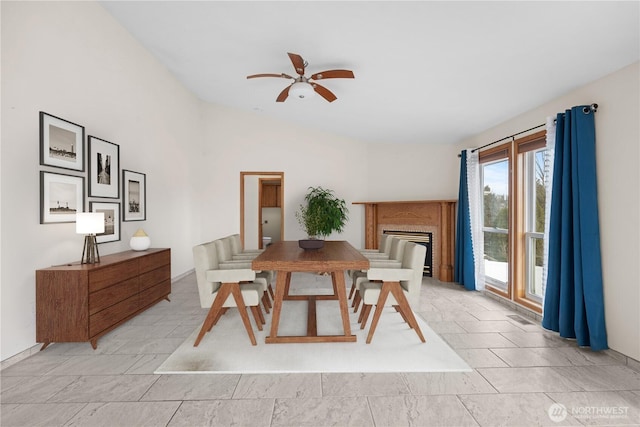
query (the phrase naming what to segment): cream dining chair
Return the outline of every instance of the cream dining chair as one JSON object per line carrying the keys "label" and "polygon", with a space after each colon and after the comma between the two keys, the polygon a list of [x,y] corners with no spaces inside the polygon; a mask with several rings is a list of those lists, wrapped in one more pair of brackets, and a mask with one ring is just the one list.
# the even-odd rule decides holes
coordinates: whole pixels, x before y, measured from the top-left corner
{"label": "cream dining chair", "polygon": [[[364,256],[369,259],[388,259],[391,247],[391,242],[393,238],[389,235],[383,233],[379,239],[379,249],[360,249],[359,252]],[[346,270],[351,280],[355,279],[354,278],[354,274],[361,270]],[[355,288],[353,286],[349,295],[349,299],[351,299],[354,293]]]}
{"label": "cream dining chair", "polygon": [[267,281],[263,278],[256,278],[254,271],[246,268],[220,269],[215,241],[193,246],[193,254],[196,277],[201,307],[210,309],[194,345],[197,347],[204,335],[212,329],[222,315],[231,307],[237,307],[252,345],[256,345],[256,340],[246,310],[246,306],[250,306],[257,326],[260,331],[265,321],[259,304],[262,299]]}
{"label": "cream dining chair", "polygon": [[378,249],[361,249],[360,251],[365,257],[372,258],[384,258],[389,256],[390,251],[391,247],[391,243],[390,239],[392,236],[386,233],[382,233],[379,238],[378,245]]}
{"label": "cream dining chair", "polygon": [[243,249],[241,240],[239,234],[233,234],[227,237],[231,240],[230,241],[231,249],[233,256],[240,255],[256,256],[260,254],[265,250],[261,249],[257,249],[251,250]]}
{"label": "cream dining chair", "polygon": [[[390,242],[390,250],[388,258],[370,259],[370,268],[400,268],[402,264],[403,251],[407,240],[396,237],[390,237],[386,240]],[[360,297],[358,291],[360,282],[366,279],[366,271],[355,271],[351,276],[352,280],[352,286],[349,295],[350,299],[353,295],[352,307],[355,307],[356,312],[360,301]]]}
{"label": "cream dining chair", "polygon": [[[249,259],[252,260],[265,251],[262,249],[248,250],[242,249],[242,243],[239,234],[234,234],[227,237],[230,245],[232,260],[245,260]],[[271,271],[257,273],[259,277],[265,277],[267,280],[267,288],[272,300],[274,297],[274,291],[272,285],[274,282],[275,276],[275,272]]]}
{"label": "cream dining chair", "polygon": [[[231,242],[229,237],[225,237],[214,241],[216,248],[219,265],[225,269],[251,269],[251,262],[253,258],[247,259],[234,259],[231,250]],[[256,272],[256,277],[264,279],[264,290],[267,291],[273,278],[273,273],[266,271],[262,271],[257,273]],[[269,297],[269,293],[265,292],[262,297],[265,310],[268,314],[272,305]]]}
{"label": "cream dining chair", "polygon": [[370,343],[383,310],[385,306],[393,306],[416,333],[422,342],[426,342],[410,306],[418,303],[422,284],[426,247],[413,242],[407,242],[404,248],[401,268],[370,268],[367,272],[367,281],[360,282],[359,293],[363,302],[363,307],[359,319],[362,330],[365,326],[373,304],[376,308],[366,341]]}

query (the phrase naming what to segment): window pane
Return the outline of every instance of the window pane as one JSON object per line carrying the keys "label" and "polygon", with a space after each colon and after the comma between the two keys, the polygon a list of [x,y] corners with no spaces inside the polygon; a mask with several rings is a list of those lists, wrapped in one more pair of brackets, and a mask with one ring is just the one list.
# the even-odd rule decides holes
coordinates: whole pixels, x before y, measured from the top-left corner
{"label": "window pane", "polygon": [[483,165],[483,186],[484,190],[483,195],[484,227],[489,227],[507,230],[509,217],[508,206],[508,194],[509,182],[508,161],[505,160]]}
{"label": "window pane", "polygon": [[484,231],[484,259],[485,275],[490,283],[505,289],[508,281],[508,234],[502,233],[489,232]]}
{"label": "window pane", "polygon": [[545,150],[540,150],[535,152],[535,227],[533,231],[543,233],[545,226],[545,201],[546,197],[545,186],[545,176],[544,172],[545,168]]}
{"label": "window pane", "polygon": [[524,238],[525,251],[524,262],[526,299],[542,302],[542,279],[545,214],[546,193],[545,188],[545,148],[525,153],[525,175],[526,183],[524,196],[526,219],[526,228]]}
{"label": "window pane", "polygon": [[483,186],[484,261],[485,265],[485,275],[488,283],[504,290],[507,289],[509,267],[508,242],[509,216],[509,164],[507,159],[484,164],[482,168]]}
{"label": "window pane", "polygon": [[543,249],[543,239],[533,237],[529,239],[527,266],[528,272],[527,290],[528,294],[536,297],[542,299],[542,283]]}

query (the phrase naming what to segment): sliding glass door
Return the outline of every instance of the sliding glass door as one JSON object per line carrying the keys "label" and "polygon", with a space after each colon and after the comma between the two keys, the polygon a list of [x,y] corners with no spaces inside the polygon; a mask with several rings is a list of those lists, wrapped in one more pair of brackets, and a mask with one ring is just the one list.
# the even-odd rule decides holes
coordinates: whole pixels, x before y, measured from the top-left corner
{"label": "sliding glass door", "polygon": [[523,153],[524,179],[524,211],[525,229],[523,234],[524,240],[524,266],[525,294],[526,298],[542,303],[542,277],[544,244],[545,210],[546,193],[545,184],[545,148]]}
{"label": "sliding glass door", "polygon": [[509,282],[509,159],[486,162],[482,164],[483,206],[484,261],[486,283],[506,292],[508,291],[507,287]]}
{"label": "sliding glass door", "polygon": [[536,311],[540,312],[543,293],[543,265],[546,189],[545,172],[549,167],[546,163],[546,132],[542,131],[489,149],[480,153],[483,217],[485,284],[487,290],[498,294]]}

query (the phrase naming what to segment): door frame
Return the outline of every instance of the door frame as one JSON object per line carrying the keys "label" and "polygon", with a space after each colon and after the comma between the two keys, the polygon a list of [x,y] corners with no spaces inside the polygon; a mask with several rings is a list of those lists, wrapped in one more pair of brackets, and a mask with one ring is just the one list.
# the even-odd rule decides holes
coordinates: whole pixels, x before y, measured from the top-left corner
{"label": "door frame", "polygon": [[[243,248],[245,243],[245,218],[244,214],[245,206],[245,176],[262,176],[270,178],[280,178],[280,188],[281,216],[280,239],[284,241],[284,212],[285,208],[284,197],[284,172],[262,172],[250,171],[246,172],[240,171],[240,237]],[[258,194],[258,205],[260,206],[261,189],[259,184],[260,180],[258,180],[258,185],[259,187],[256,193]],[[261,242],[258,242],[258,246],[261,247]],[[261,219],[261,213],[259,213],[259,219]]]}

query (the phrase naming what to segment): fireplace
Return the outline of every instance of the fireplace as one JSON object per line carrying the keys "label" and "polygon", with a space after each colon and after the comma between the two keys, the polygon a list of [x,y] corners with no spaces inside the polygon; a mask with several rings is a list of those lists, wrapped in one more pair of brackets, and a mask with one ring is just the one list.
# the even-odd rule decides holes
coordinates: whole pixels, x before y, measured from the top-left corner
{"label": "fireplace", "polygon": [[433,277],[433,233],[429,232],[415,231],[383,230],[383,233],[392,236],[422,245],[426,247],[426,253],[424,263],[423,276],[429,277]]}
{"label": "fireplace", "polygon": [[387,201],[365,202],[353,202],[354,205],[364,205],[365,248],[370,249],[378,248],[378,237],[387,230],[404,234],[420,235],[424,233],[430,233],[431,249],[431,277],[442,281],[449,282],[453,281],[454,236],[456,200],[421,200],[417,201]]}

